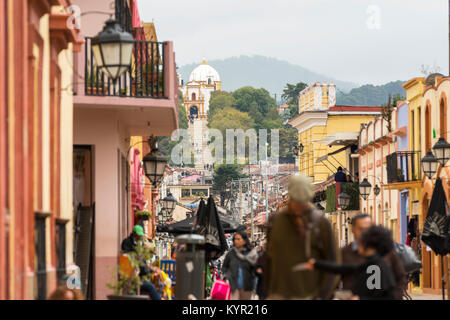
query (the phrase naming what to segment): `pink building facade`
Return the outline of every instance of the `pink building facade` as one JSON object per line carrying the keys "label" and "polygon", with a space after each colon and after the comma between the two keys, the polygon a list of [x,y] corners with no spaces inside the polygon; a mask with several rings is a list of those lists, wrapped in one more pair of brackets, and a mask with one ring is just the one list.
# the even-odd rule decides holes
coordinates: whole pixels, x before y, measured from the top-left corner
{"label": "pink building facade", "polygon": [[[105,284],[113,279],[109,267],[118,265],[121,241],[130,234],[134,221],[133,214],[136,208],[142,209],[145,201],[142,179],[139,150],[130,147],[130,137],[135,136],[169,136],[178,126],[178,99],[176,67],[172,41],[159,43],[142,41],[142,32],[135,26],[137,7],[129,8],[127,4],[135,1],[118,1],[123,7],[119,10],[110,7],[111,0],[75,0],[74,3],[79,6],[83,15],[81,22],[81,33],[86,39],[86,43],[79,54],[74,57],[75,74],[74,79],[76,95],[74,99],[74,167],[80,176],[78,188],[74,188],[74,207],[79,218],[85,215],[85,222],[83,234],[91,239],[88,244],[80,241],[80,247],[89,249],[77,251],[79,258],[76,262],[80,266],[87,297],[94,299],[104,299],[111,292]],[[122,15],[116,18],[140,41],[136,41],[131,70],[114,85],[97,72],[92,64],[89,37],[95,36],[102,28],[109,16],[90,12],[95,11],[110,12],[117,15],[117,11]],[[149,211],[154,207],[149,203]],[[151,69],[152,73],[144,71]]]}

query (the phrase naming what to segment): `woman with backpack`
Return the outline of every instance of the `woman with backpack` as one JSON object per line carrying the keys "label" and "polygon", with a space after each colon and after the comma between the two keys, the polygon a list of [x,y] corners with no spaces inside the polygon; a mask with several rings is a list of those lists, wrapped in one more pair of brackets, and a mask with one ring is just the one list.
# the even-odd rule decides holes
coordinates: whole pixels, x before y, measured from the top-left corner
{"label": "woman with backpack", "polygon": [[233,241],[233,246],[226,256],[222,268],[224,279],[229,282],[231,289],[231,300],[251,300],[253,289],[254,291],[255,271],[255,267],[258,257],[256,250],[251,245],[247,234],[243,231],[239,231],[234,234]]}

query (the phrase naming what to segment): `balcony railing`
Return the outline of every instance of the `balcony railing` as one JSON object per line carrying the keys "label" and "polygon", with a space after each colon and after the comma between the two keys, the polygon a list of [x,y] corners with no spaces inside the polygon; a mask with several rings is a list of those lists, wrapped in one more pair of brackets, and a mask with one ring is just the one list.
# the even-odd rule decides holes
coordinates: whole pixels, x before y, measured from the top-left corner
{"label": "balcony railing", "polygon": [[136,40],[134,43],[133,54],[131,67],[120,77],[114,83],[96,66],[92,48],[92,38],[86,38],[85,51],[85,95],[90,96],[110,96],[123,97],[146,98],[168,98],[165,93],[164,82],[165,67],[164,52],[166,43]]}
{"label": "balcony railing", "polygon": [[402,152],[396,152],[391,154],[386,157],[387,163],[387,173],[388,183],[406,182],[415,181],[421,181],[421,172],[420,163],[421,159],[420,151],[404,151]]}

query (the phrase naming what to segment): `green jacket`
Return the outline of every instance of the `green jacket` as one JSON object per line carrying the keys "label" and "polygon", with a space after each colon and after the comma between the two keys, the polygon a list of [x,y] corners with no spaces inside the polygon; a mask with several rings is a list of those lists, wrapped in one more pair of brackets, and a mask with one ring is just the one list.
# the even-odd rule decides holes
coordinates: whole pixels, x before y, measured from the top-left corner
{"label": "green jacket", "polygon": [[[267,287],[269,299],[331,299],[340,277],[320,271],[293,271],[292,268],[298,264],[306,262],[311,258],[329,261],[341,262],[336,245],[334,236],[329,221],[320,213],[313,209],[303,214],[303,221],[309,228],[310,246],[307,245],[307,235],[300,235],[286,209],[274,215],[269,223],[267,250],[268,257],[267,266]],[[310,251],[309,257],[306,251]]]}

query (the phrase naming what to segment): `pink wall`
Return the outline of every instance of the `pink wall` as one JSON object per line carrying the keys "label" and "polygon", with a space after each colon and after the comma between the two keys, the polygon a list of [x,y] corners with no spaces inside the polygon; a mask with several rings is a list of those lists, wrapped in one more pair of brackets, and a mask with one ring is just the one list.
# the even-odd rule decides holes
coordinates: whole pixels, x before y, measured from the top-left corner
{"label": "pink wall", "polygon": [[[74,108],[74,145],[93,145],[94,155],[93,171],[94,176],[93,185],[96,217],[95,222],[95,245],[96,265],[95,269],[96,287],[96,299],[105,299],[107,292],[106,282],[111,280],[111,273],[106,263],[113,263],[108,266],[113,266],[118,262],[119,244],[122,239],[119,239],[119,220],[120,216],[119,205],[119,164],[118,149],[125,155],[127,151],[125,140],[126,136],[120,129],[116,111],[81,109],[83,108]],[[118,143],[123,140],[122,146]]]}

